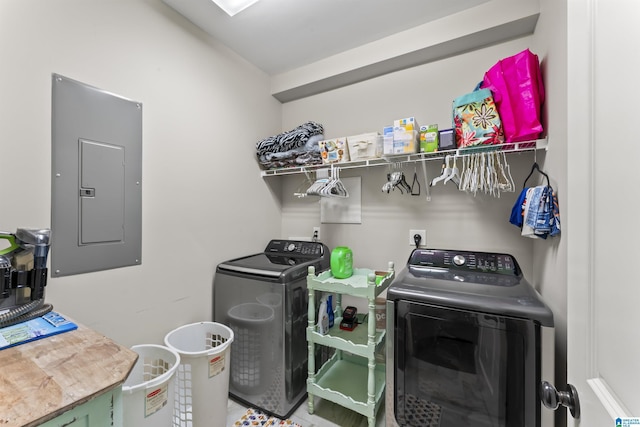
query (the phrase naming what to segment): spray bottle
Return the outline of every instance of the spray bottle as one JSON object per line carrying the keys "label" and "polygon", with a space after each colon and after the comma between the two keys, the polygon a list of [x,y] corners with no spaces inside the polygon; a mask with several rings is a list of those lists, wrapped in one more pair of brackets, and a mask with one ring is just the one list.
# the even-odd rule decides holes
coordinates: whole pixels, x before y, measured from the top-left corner
{"label": "spray bottle", "polygon": [[321,299],[320,306],[318,311],[317,328],[318,333],[324,335],[328,333],[329,325],[329,317],[327,311],[327,302],[326,297],[323,296]]}

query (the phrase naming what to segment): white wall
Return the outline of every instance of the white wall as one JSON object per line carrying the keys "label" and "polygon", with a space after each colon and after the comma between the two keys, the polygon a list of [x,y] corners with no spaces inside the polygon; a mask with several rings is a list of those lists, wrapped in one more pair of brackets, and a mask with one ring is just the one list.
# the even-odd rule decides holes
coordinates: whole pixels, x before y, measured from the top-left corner
{"label": "white wall", "polygon": [[280,233],[280,216],[277,185],[270,187],[260,178],[255,158],[255,141],[280,132],[281,106],[269,94],[269,78],[206,35],[158,0],[59,0],[51,3],[34,0],[3,0],[0,4],[0,51],[3,55],[0,70],[0,145],[1,149],[0,180],[3,190],[0,202],[0,229],[11,231],[19,227],[50,227],[51,149],[51,73],[57,73],[143,103],[143,182],[142,265],[49,280],[45,297],[57,310],[127,346],[148,342],[161,343],[165,333],[185,323],[211,319],[211,288],[216,264],[228,258],[262,250],[268,239]]}
{"label": "white wall", "polygon": [[[412,248],[407,244],[409,229],[427,229],[427,246],[434,248],[469,249],[512,253],[521,264],[527,277],[532,275],[532,242],[519,236],[519,230],[509,223],[509,215],[518,193],[504,193],[500,199],[479,193],[476,197],[459,191],[451,184],[438,184],[431,188],[432,201],[427,202],[425,198],[402,195],[397,191],[387,195],[380,190],[386,179],[387,167],[373,167],[368,169],[343,170],[340,177],[362,175],[362,224],[321,224],[323,240],[331,248],[340,245],[348,245],[353,249],[355,263],[360,267],[385,268],[388,261],[394,261],[398,270],[404,266]],[[363,132],[378,131],[398,118],[415,116],[420,124],[438,123],[441,129],[451,127],[451,103],[455,97],[471,91],[482,78],[485,71],[500,58],[516,53],[530,46],[531,38],[522,38],[514,41],[395,73],[347,87],[289,103],[283,105],[283,128],[290,128],[305,120],[314,120],[324,125],[326,138],[344,136]],[[320,224],[319,201],[312,198],[297,199],[292,194],[305,176],[284,177],[283,198],[283,237],[309,234],[310,227]],[[512,155],[508,158],[516,183],[520,189],[534,158],[532,153]],[[428,175],[430,179],[440,174],[441,161],[428,162]],[[414,172],[414,166],[408,166],[403,169],[411,182]],[[425,191],[421,166],[416,169]]]}
{"label": "white wall", "polygon": [[[540,166],[550,177],[559,199],[562,220],[567,218],[568,204],[568,189],[567,107],[568,103],[567,94],[567,1],[541,0],[541,14],[537,25],[532,47],[540,56],[547,95],[547,99],[544,109],[545,120],[549,136],[549,149]],[[533,283],[539,290],[554,313],[555,353],[555,377],[549,376],[545,379],[553,378],[555,386],[562,387],[566,384],[567,368],[567,228],[565,227],[561,238],[550,241],[536,241],[534,247],[534,269],[536,273],[533,278]],[[556,412],[556,427],[566,426],[566,411],[563,409]],[[542,412],[549,412],[545,407]]]}
{"label": "white wall", "polygon": [[[623,0],[568,1],[568,95],[568,187],[570,195],[568,258],[568,381],[578,389],[582,409],[582,419],[578,421],[569,418],[567,425],[589,427],[611,424],[618,418],[640,417],[640,394],[634,385],[640,382],[638,363],[640,356],[640,313],[637,308],[640,292],[635,280],[636,264],[640,254],[634,225],[640,205],[636,197],[639,171],[636,165],[640,152],[636,139],[630,137],[629,124],[637,121],[634,111],[623,107],[622,98],[631,98],[640,91],[636,77],[640,68],[640,61],[637,55],[627,53],[634,51],[640,32],[637,19],[640,14],[640,3]],[[622,340],[624,345],[617,351],[610,350],[619,346]]]}

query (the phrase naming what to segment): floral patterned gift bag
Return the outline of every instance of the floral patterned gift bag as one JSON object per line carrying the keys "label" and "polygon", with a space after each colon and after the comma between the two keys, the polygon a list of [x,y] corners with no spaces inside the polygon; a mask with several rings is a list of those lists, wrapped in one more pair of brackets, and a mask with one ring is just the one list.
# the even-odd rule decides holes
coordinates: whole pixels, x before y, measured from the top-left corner
{"label": "floral patterned gift bag", "polygon": [[500,144],[504,142],[504,137],[502,125],[500,117],[493,99],[492,92],[488,89],[479,89],[457,98],[453,102],[453,123],[455,130],[456,145],[460,148],[482,145],[487,145]]}

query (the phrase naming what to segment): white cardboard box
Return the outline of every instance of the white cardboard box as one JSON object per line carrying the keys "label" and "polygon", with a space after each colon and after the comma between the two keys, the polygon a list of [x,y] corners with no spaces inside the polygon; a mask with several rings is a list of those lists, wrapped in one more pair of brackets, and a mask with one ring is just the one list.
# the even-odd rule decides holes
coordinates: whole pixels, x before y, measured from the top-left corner
{"label": "white cardboard box", "polygon": [[370,132],[346,137],[349,151],[349,157],[351,161],[354,161],[381,157],[382,153],[382,137],[376,132]]}
{"label": "white cardboard box", "polygon": [[402,130],[408,131],[419,130],[419,126],[417,122],[414,117],[409,117],[405,118],[399,119],[394,120],[394,130],[397,128],[402,128]]}

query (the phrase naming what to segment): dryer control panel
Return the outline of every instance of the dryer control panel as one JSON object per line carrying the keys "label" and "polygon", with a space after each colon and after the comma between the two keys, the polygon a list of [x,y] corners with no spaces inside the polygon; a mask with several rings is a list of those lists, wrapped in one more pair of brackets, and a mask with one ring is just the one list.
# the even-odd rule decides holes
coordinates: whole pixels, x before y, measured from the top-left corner
{"label": "dryer control panel", "polygon": [[267,246],[264,252],[268,254],[282,254],[300,256],[307,256],[317,258],[325,255],[325,246],[319,242],[298,241],[288,240],[271,240]]}
{"label": "dryer control panel", "polygon": [[411,255],[408,264],[412,266],[416,266],[445,269],[448,270],[459,270],[473,272],[478,272],[518,276],[521,274],[520,269],[515,259],[511,255],[505,254],[465,251],[444,250],[430,249],[415,249]]}

